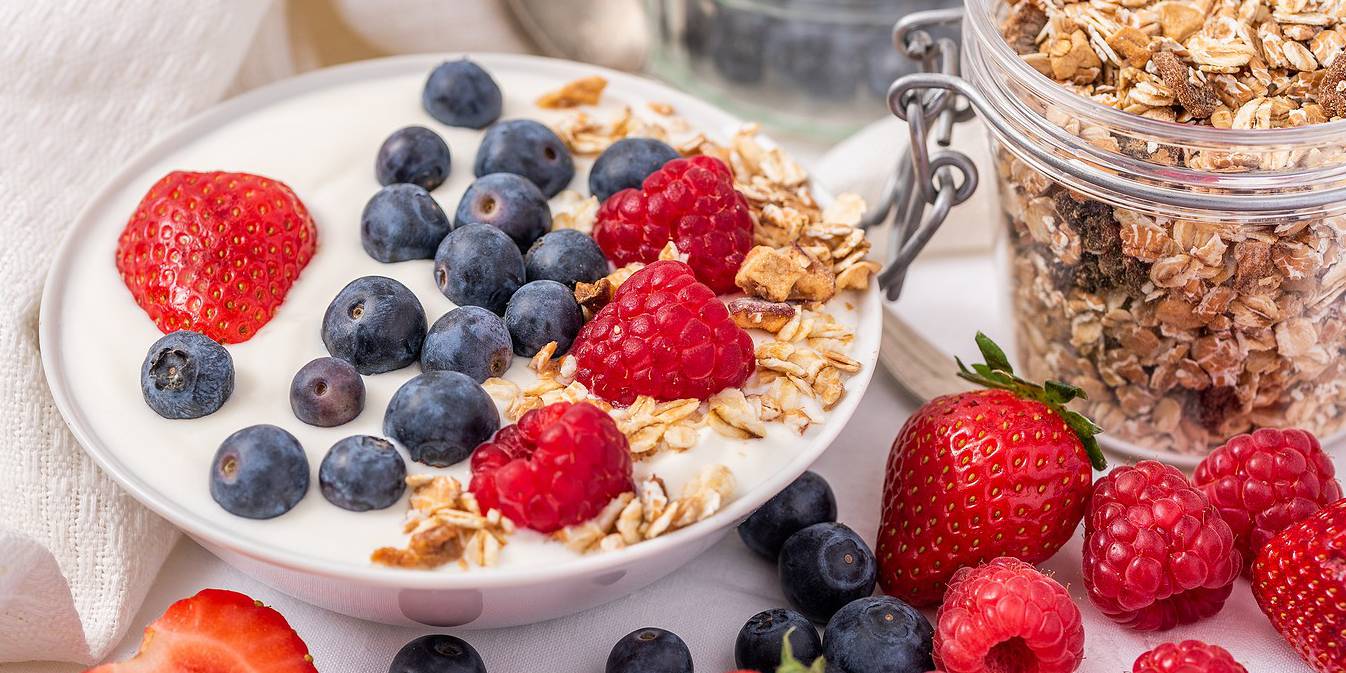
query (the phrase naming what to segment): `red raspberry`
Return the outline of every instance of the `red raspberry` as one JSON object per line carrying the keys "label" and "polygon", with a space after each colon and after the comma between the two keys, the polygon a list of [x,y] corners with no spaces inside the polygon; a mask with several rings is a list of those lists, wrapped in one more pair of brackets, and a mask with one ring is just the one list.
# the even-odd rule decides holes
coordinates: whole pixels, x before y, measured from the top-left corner
{"label": "red raspberry", "polygon": [[1083,575],[1089,597],[1102,613],[1124,626],[1143,631],[1163,630],[1213,616],[1222,608],[1241,569],[1241,557],[1233,550],[1233,533],[1199,489],[1174,467],[1148,460],[1129,467],[1119,467],[1096,483],[1087,512],[1083,561]]}
{"label": "red raspberry", "polygon": [[489,441],[476,448],[471,461],[472,478],[470,488],[483,510],[496,509],[519,525],[545,533],[592,519],[616,496],[634,489],[628,441],[609,415],[591,404],[560,402],[525,413],[516,424],[503,428]]}
{"label": "red raspberry", "polygon": [[1078,669],[1083,658],[1084,634],[1081,613],[1064,587],[1029,564],[1012,557],[999,557],[979,566],[961,568],[952,578],[938,613],[933,645],[935,663],[946,673],[1001,673],[1007,671],[1033,671],[1037,673],[1070,673]]}
{"label": "red raspberry", "polygon": [[736,291],[734,278],[753,241],[751,218],[745,198],[735,190],[732,173],[722,161],[709,155],[672,160],[646,178],[641,190],[627,189],[610,196],[598,210],[593,236],[608,257],[619,267],[634,262],[653,262],[670,239],[685,254],[697,278],[719,294]]}
{"label": "red raspberry", "polygon": [[708,287],[696,281],[688,264],[668,260],[656,262],[635,273],[619,287],[610,303],[579,331],[572,350],[578,364],[576,378],[598,396],[616,404],[629,405],[638,395],[648,395],[660,400],[692,398],[705,399],[725,388],[741,386],[755,370],[754,344],[750,336],[732,321],[725,306]]}
{"label": "red raspberry", "polygon": [[220,172],[198,173],[172,171],[150,187],[121,234],[116,251],[116,266],[135,300],[162,331],[194,330],[225,344],[245,342],[273,317],[293,283],[316,251],[317,230],[313,220],[294,192],[281,182],[256,175]]}
{"label": "red raspberry", "polygon": [[1247,673],[1247,669],[1237,662],[1228,651],[1221,647],[1194,640],[1187,640],[1177,643],[1164,643],[1141,655],[1133,664],[1132,673]]}
{"label": "red raspberry", "polygon": [[1313,435],[1303,430],[1263,428],[1231,439],[1206,457],[1195,470],[1194,480],[1231,528],[1235,536],[1235,547],[1242,555],[1249,574],[1256,555],[1277,533],[1340,498],[1342,493],[1334,474],[1334,466]]}

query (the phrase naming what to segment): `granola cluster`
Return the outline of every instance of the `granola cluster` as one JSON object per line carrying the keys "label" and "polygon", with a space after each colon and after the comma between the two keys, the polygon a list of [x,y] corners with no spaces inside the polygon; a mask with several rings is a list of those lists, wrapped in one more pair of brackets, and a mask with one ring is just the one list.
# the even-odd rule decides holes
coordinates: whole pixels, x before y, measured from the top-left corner
{"label": "granola cluster", "polygon": [[[1010,227],[1012,289],[1021,358],[1028,378],[1059,377],[1079,385],[1090,394],[1082,409],[1115,436],[1155,448],[1203,454],[1229,436],[1261,426],[1299,426],[1327,435],[1343,427],[1346,390],[1339,364],[1346,348],[1341,296],[1346,289],[1346,222],[1341,218],[1284,218],[1255,225],[1215,211],[1204,219],[1184,219],[1125,208],[1077,193],[1024,163],[1005,146],[995,146],[1001,199]],[[1013,4],[1003,35],[1028,63],[1072,91],[1124,111],[1156,119],[1234,129],[1299,126],[1332,120],[1344,115],[1346,4],[1303,0],[1097,0],[1082,2],[1022,0]],[[1328,147],[1302,152],[1226,152],[1140,141],[1043,110],[1048,118],[1095,146],[1158,164],[1229,173],[1318,165],[1340,149]]]}
{"label": "granola cluster", "polygon": [[663,479],[652,475],[637,486],[638,493],[624,493],[616,498],[595,518],[583,524],[565,528],[554,534],[555,538],[576,552],[585,553],[616,550],[664,535],[712,516],[732,499],[736,485],[732,472],[724,465],[711,465],[704,468],[691,480],[686,483],[680,497],[671,500]]}
{"label": "granola cluster", "polygon": [[409,507],[404,532],[410,535],[407,546],[402,548],[384,547],[375,550],[371,556],[372,563],[395,567],[430,569],[457,562],[464,570],[471,566],[488,567],[498,563],[501,551],[515,529],[511,521],[494,508],[483,514],[471,492],[465,491],[459,481],[449,476],[420,474],[408,476],[406,481],[410,490]]}

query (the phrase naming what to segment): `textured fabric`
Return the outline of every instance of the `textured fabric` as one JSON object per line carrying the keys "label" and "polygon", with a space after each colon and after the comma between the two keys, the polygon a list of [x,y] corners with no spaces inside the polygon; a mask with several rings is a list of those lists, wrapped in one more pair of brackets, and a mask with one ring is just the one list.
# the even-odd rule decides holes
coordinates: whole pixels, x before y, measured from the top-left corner
{"label": "textured fabric", "polygon": [[[6,445],[0,453],[0,662],[37,658],[94,662],[122,636],[178,533],[120,491],[77,446],[54,406],[41,372],[37,339],[38,309],[45,272],[62,235],[86,200],[130,156],[161,131],[222,98],[243,70],[252,79],[238,82],[237,90],[286,74],[287,54],[273,24],[285,18],[268,0],[200,0],[189,3],[125,0],[96,2],[0,2],[0,25],[6,26],[0,45],[0,210],[0,294],[6,309],[0,316],[0,418]],[[270,50],[253,40],[271,35]],[[244,69],[249,52],[257,59]]]}

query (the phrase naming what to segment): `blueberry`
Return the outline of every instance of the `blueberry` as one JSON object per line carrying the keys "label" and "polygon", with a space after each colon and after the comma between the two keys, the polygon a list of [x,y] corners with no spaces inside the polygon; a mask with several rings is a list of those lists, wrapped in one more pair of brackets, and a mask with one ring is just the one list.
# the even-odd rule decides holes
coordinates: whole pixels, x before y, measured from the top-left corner
{"label": "blueberry", "polygon": [[693,664],[691,654],[687,646],[681,638],[669,631],[653,627],[635,630],[621,639],[612,649],[605,667],[605,673],[693,673]]}
{"label": "blueberry", "polygon": [[381,186],[397,183],[412,183],[430,192],[444,183],[451,170],[451,160],[450,149],[443,139],[432,130],[419,126],[409,126],[393,132],[381,146],[376,157],[375,168],[376,177]]}
{"label": "blueberry", "polygon": [[450,229],[449,219],[428,191],[414,184],[398,183],[381,188],[367,203],[361,216],[361,238],[364,249],[374,259],[386,263],[433,258],[435,250]]}
{"label": "blueberry", "polygon": [[511,173],[523,176],[537,185],[544,195],[550,198],[566,187],[574,176],[574,164],[570,153],[558,136],[547,127],[536,121],[525,119],[513,119],[496,123],[487,130],[477,152],[474,168],[477,177],[493,173]]}
{"label": "blueberry", "polygon": [[770,561],[776,561],[786,540],[795,533],[813,524],[836,521],[837,507],[835,497],[828,483],[819,475],[811,471],[805,473],[761,506],[738,527],[739,536],[751,550]]}
{"label": "blueberry", "polygon": [[850,25],[828,22],[790,21],[769,35],[765,57],[771,66],[786,77],[790,83],[817,98],[833,103],[849,100],[855,95],[865,69],[865,47],[863,34]]}
{"label": "blueberry", "polygon": [[520,288],[509,301],[505,314],[505,323],[512,338],[515,354],[530,358],[550,342],[557,342],[556,356],[567,352],[583,324],[583,317],[580,307],[571,290],[557,281],[539,280],[528,283]]}
{"label": "blueberry", "polygon": [[614,143],[601,153],[593,165],[589,175],[590,193],[601,201],[607,200],[612,194],[627,188],[640,188],[645,178],[671,160],[678,157],[677,151],[665,143],[652,138],[624,138]]}
{"label": "blueberry", "polygon": [[786,609],[771,609],[759,613],[750,619],[740,630],[735,643],[735,665],[739,668],[773,673],[781,664],[783,643],[788,632],[793,656],[803,664],[811,664],[822,652],[822,642],[813,624],[798,612]]}
{"label": "blueberry", "polygon": [[778,564],[782,590],[791,605],[814,622],[825,622],[840,608],[853,600],[872,594],[876,581],[876,560],[868,545],[851,529],[842,524],[827,522],[812,525],[792,535],[781,548]]}
{"label": "blueberry", "polygon": [[513,239],[521,251],[526,250],[552,227],[552,217],[547,199],[534,183],[521,176],[510,173],[491,173],[476,179],[465,192],[458,204],[454,219],[454,228],[474,223],[489,224],[501,230]]}
{"label": "blueberry", "polygon": [[287,431],[272,425],[254,425],[235,432],[224,440],[215,454],[211,464],[210,491],[212,498],[225,510],[237,516],[253,519],[270,519],[288,512],[305,496],[309,485],[309,467],[306,454],[296,438]]}
{"label": "blueberry", "polygon": [[440,122],[452,126],[481,129],[498,119],[502,108],[502,97],[498,85],[486,71],[476,64],[466,59],[443,63],[434,69],[426,82],[422,95],[422,103],[427,112]]}
{"label": "blueberry", "polygon": [[836,673],[922,673],[935,669],[932,657],[932,626],[921,613],[899,599],[883,596],[861,598],[842,607],[826,625],[824,651],[828,671]]}
{"label": "blueberry", "polygon": [[456,637],[445,634],[433,634],[417,638],[404,645],[394,658],[387,673],[486,673],[485,666],[479,654],[470,644]]}
{"label": "blueberry", "polygon": [[453,230],[441,243],[435,255],[434,276],[436,285],[445,296],[459,306],[480,306],[502,316],[511,296],[524,283],[525,273],[522,254],[512,239],[498,228],[484,224],[469,224]]}
{"label": "blueberry", "polygon": [[412,292],[398,281],[380,276],[365,276],[352,281],[340,292],[327,309],[322,324],[323,341],[330,354],[349,362],[362,374],[375,374],[402,368],[417,360],[425,337],[427,321],[421,304]]}
{"label": "blueberry", "polygon": [[525,268],[528,281],[550,280],[562,283],[572,290],[578,282],[591,283],[607,275],[609,270],[607,259],[592,237],[574,229],[561,229],[547,234],[534,243],[525,256]]}
{"label": "blueberry", "polygon": [[387,508],[399,500],[405,490],[406,468],[402,457],[391,443],[379,437],[360,435],[344,438],[331,447],[321,463],[318,472],[320,491],[328,501],[343,509],[360,512]]}
{"label": "blueberry", "polygon": [[214,413],[227,401],[233,391],[235,378],[232,358],[225,348],[210,338],[196,332],[182,330],[173,332],[158,339],[148,351],[141,369],[141,386],[144,399],[148,406],[161,416],[170,419],[195,419]]}
{"label": "blueberry", "polygon": [[383,427],[384,434],[401,444],[415,461],[435,467],[446,467],[465,460],[479,444],[489,438],[500,428],[499,416],[493,401],[483,388],[469,377],[458,372],[431,371],[417,376],[400,387],[393,396],[386,410]]}
{"label": "blueberry", "polygon": [[779,21],[754,10],[738,8],[715,2],[719,9],[718,18],[710,23],[709,35],[706,40],[712,64],[717,72],[727,80],[741,84],[759,83],[763,78],[763,58],[766,36],[778,29]]}
{"label": "blueberry", "polygon": [[427,334],[421,355],[421,367],[423,371],[454,371],[463,373],[480,384],[488,378],[504,376],[512,360],[512,342],[504,321],[491,311],[475,306],[464,306],[453,309],[435,322]]}
{"label": "blueberry", "polygon": [[362,412],[365,401],[365,387],[359,372],[347,361],[332,357],[323,357],[310,361],[295,374],[290,387],[290,402],[293,413],[301,422],[320,427],[332,427],[341,425],[354,419]]}

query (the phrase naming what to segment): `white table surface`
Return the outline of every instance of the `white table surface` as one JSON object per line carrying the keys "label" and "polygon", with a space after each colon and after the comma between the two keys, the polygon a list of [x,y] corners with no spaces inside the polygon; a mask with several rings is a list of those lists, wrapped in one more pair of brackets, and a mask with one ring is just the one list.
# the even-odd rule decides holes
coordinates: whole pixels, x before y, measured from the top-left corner
{"label": "white table surface", "polygon": [[[515,629],[455,632],[479,649],[491,673],[600,672],[611,645],[636,627],[655,626],[671,629],[685,639],[693,651],[698,672],[719,673],[733,669],[732,642],[743,622],[760,610],[785,605],[772,565],[754,557],[733,534],[673,575],[632,596],[572,617]],[[307,643],[320,670],[381,672],[404,642],[434,629],[412,629],[363,622],[303,604],[241,575],[186,538],[170,557],[136,619],[136,628],[115,651],[111,659],[128,657],[137,647],[140,627],[151,622],[173,601],[209,586],[237,590],[268,603],[283,613]],[[1045,567],[1070,588],[1085,617],[1087,658],[1081,670],[1091,673],[1125,673],[1139,653],[1161,642],[1190,637],[1223,644],[1254,673],[1309,673],[1271,628],[1254,605],[1246,580],[1240,580],[1226,609],[1213,619],[1165,634],[1135,634],[1107,622],[1086,600],[1080,578],[1080,540],[1078,536]],[[877,525],[882,469],[890,443],[915,405],[885,371],[879,371],[849,426],[814,468],[832,483],[839,499],[839,518],[872,543]],[[1,667],[6,673],[75,673],[80,667],[51,664],[17,664]]]}

